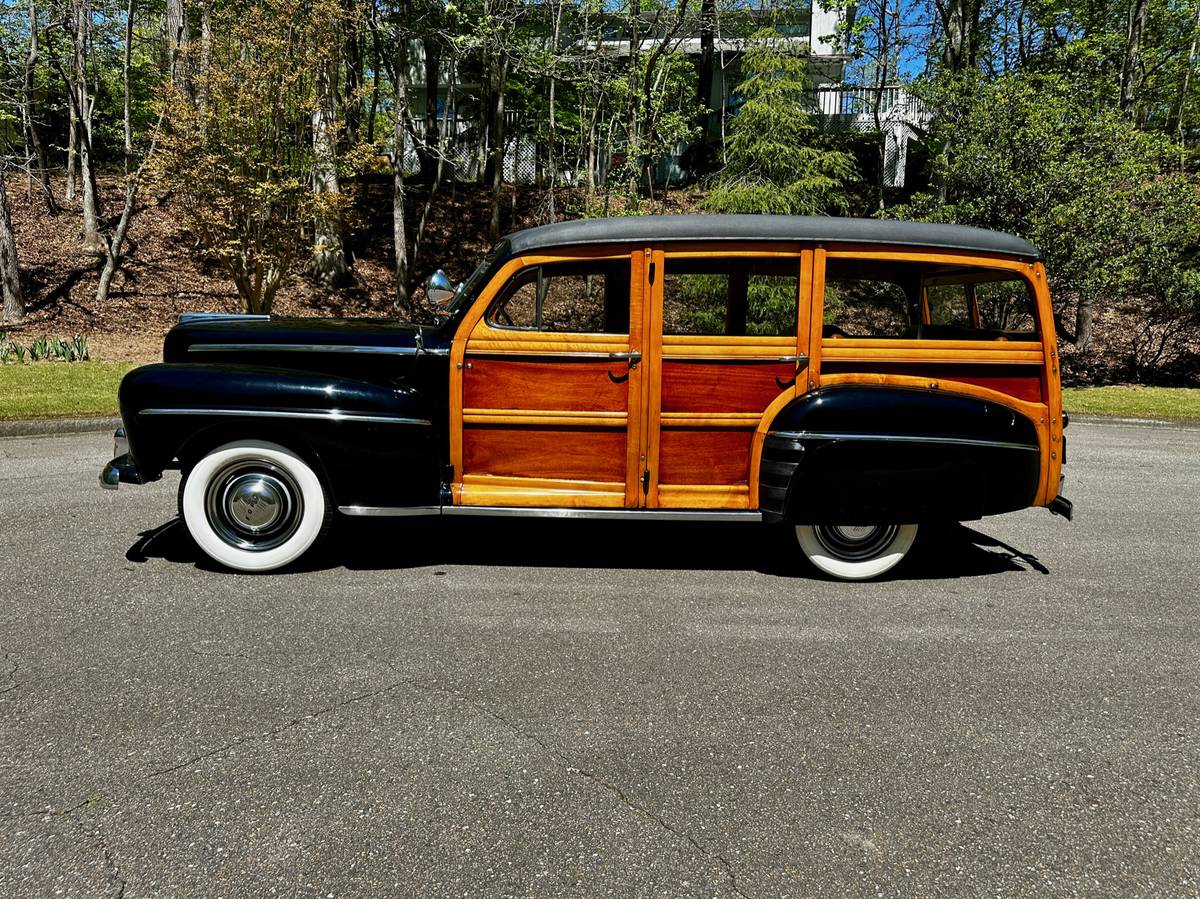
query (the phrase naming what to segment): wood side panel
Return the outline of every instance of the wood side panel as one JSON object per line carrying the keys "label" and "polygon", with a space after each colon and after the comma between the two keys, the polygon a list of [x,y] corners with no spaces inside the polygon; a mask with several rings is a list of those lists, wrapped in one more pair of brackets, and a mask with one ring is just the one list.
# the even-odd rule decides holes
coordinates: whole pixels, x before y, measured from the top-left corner
{"label": "wood side panel", "polygon": [[724,485],[664,485],[659,486],[659,494],[662,507],[681,509],[742,509],[757,508],[751,504],[748,487],[744,484]]}
{"label": "wood side panel", "polygon": [[466,426],[463,430],[463,475],[490,475],[625,483],[626,432],[623,428],[607,430],[568,428],[523,428]]}
{"label": "wood side panel", "polygon": [[615,482],[591,482],[554,480],[534,478],[508,478],[474,475],[468,475],[463,478],[460,491],[463,505],[491,505],[495,506],[621,508],[624,504],[624,484]]}
{"label": "wood side panel", "polygon": [[1041,365],[1005,366],[934,362],[919,363],[843,362],[826,360],[823,370],[828,374],[842,374],[859,373],[897,375],[934,380],[944,379],[984,387],[1027,402],[1041,402],[1043,385]]}
{"label": "wood side panel", "polygon": [[746,484],[749,476],[750,455],[754,434],[753,429],[685,429],[663,428],[660,434],[660,468],[657,480],[664,485],[723,485]]}
{"label": "wood side panel", "polygon": [[[648,271],[656,272],[652,283],[647,276],[646,287],[649,302],[645,304],[644,320],[646,325],[645,338],[647,370],[648,374],[645,395],[645,436],[642,442],[642,457],[639,461],[639,504],[651,508],[658,507],[659,462],[661,449],[661,416],[663,331],[663,276],[665,257],[662,249],[652,249],[649,254]],[[643,471],[648,469],[651,474],[648,487],[643,493],[640,481]]]}
{"label": "wood side panel", "polygon": [[761,412],[784,390],[789,389],[796,374],[796,363],[764,362],[760,364],[683,363],[664,358],[662,364],[661,412]]}
{"label": "wood side panel", "polygon": [[514,360],[492,357],[472,357],[469,346],[463,376],[463,407],[473,409],[501,409],[587,411],[626,411],[629,368],[626,363],[617,361],[552,361]]}
{"label": "wood side panel", "polygon": [[1039,262],[1034,267],[1034,287],[1045,357],[1043,369],[1044,389],[1047,404],[1048,420],[1046,430],[1048,447],[1043,448],[1043,468],[1039,499],[1040,504],[1047,505],[1057,497],[1062,464],[1062,398],[1058,348],[1051,301],[1044,266]]}
{"label": "wood side panel", "polygon": [[629,350],[642,354],[642,363],[630,367],[627,388],[627,402],[628,406],[625,457],[625,482],[624,503],[627,508],[635,508],[641,505],[641,463],[645,439],[645,416],[647,372],[645,339],[646,311],[649,296],[646,285],[648,254],[644,247],[631,253],[631,272],[629,338]]}

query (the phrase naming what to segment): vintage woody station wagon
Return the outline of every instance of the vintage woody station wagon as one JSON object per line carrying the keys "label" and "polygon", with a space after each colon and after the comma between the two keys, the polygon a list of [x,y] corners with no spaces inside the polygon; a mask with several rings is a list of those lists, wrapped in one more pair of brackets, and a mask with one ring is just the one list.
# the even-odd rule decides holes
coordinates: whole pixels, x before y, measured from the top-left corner
{"label": "vintage woody station wagon", "polygon": [[165,338],[164,362],[130,372],[121,386],[118,455],[100,475],[105,486],[154,480],[167,468],[181,467],[180,510],[190,532],[207,555],[230,568],[261,572],[288,564],[309,548],[334,516],[476,515],[740,520],[790,525],[805,556],[830,576],[853,579],[877,576],[904,558],[921,523],[965,520],[1039,505],[1070,518],[1071,504],[1060,496],[1065,451],[1058,358],[1045,273],[1035,247],[1011,235],[953,226],[848,219],[759,216],[677,216],[567,222],[515,233],[497,244],[466,283],[452,289],[439,271],[426,288],[441,324],[189,315]]}

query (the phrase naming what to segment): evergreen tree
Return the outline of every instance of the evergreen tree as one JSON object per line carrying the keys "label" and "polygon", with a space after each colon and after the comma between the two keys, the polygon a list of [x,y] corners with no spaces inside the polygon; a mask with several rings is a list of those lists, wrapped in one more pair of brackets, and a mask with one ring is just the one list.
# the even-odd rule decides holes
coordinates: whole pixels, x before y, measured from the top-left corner
{"label": "evergreen tree", "polygon": [[807,56],[792,49],[781,35],[771,30],[757,32],[748,42],[742,64],[744,77],[739,89],[745,100],[732,122],[726,144],[725,164],[703,206],[709,211],[731,213],[770,213],[808,215],[846,212],[847,206],[843,185],[857,177],[852,155],[819,146],[807,70]]}

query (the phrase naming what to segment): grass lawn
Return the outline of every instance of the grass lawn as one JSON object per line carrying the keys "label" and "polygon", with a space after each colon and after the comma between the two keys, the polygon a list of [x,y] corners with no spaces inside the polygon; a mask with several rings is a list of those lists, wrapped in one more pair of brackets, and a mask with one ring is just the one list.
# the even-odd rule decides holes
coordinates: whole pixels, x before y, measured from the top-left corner
{"label": "grass lawn", "polygon": [[1064,407],[1068,413],[1107,415],[1122,417],[1162,419],[1200,419],[1200,389],[1188,388],[1168,388],[1129,386],[1108,386],[1085,388],[1064,388]]}
{"label": "grass lawn", "polygon": [[132,363],[90,361],[79,363],[51,362],[0,365],[0,420],[61,417],[66,418],[118,415],[117,389],[122,376],[137,365]]}
{"label": "grass lawn", "polygon": [[[136,363],[91,361],[84,363],[47,362],[0,365],[0,420],[64,417],[112,416],[118,414],[117,389],[123,374],[135,367]],[[1200,419],[1200,389],[1112,386],[1087,388],[1068,388],[1064,390],[1064,407],[1071,413],[1166,419]]]}

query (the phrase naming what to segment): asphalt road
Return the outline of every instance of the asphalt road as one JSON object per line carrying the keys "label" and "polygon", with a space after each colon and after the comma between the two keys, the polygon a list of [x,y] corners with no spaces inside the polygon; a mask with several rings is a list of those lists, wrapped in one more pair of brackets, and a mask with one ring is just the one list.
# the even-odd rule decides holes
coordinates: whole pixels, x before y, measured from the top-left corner
{"label": "asphalt road", "polygon": [[0,895],[144,896],[603,895],[801,896],[1194,895],[1200,892],[1200,644],[1198,629],[1200,430],[1073,424],[1068,433],[1073,524],[1033,510],[931,535],[889,582],[847,585],[817,579],[781,536],[752,525],[443,521],[353,526],[304,572],[244,577],[212,570],[172,522],[177,480],[102,493],[95,478],[111,447],[107,435],[0,441]]}

